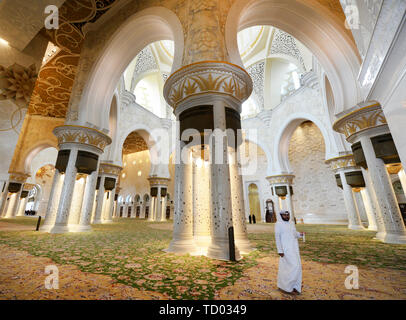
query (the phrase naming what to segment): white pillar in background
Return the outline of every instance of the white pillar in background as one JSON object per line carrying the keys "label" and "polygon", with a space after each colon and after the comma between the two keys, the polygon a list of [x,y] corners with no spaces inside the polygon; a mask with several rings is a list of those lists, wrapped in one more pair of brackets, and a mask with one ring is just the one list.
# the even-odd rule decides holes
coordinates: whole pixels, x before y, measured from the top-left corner
{"label": "white pillar in background", "polygon": [[355,200],[353,192],[352,187],[347,183],[344,171],[339,172],[343,188],[344,200],[348,216],[348,220],[349,224],[347,228],[355,230],[360,230],[364,229],[361,222],[357,206]]}
{"label": "white pillar in background", "polygon": [[398,172],[399,179],[401,183],[403,191],[404,191],[405,197],[406,195],[406,174],[403,168]]}
{"label": "white pillar in background", "polygon": [[94,205],[95,194],[95,190],[97,182],[98,172],[98,168],[86,177],[86,183],[84,192],[82,208],[80,216],[79,223],[77,227],[77,231],[80,232],[87,231],[91,230],[90,222],[93,209]]}
{"label": "white pillar in background", "polygon": [[76,180],[74,188],[73,193],[72,201],[70,209],[68,223],[69,231],[74,231],[76,230],[79,223],[82,207],[84,193],[86,180],[84,177],[80,177],[82,178]]}
{"label": "white pillar in background", "polygon": [[383,235],[385,229],[380,209],[380,205],[379,207],[376,194],[375,189],[371,181],[370,175],[369,171],[364,168],[361,168],[363,173],[364,180],[366,185],[365,192],[369,197],[373,215],[373,221],[370,222],[371,228],[372,231],[374,227],[375,224],[377,230],[377,234],[376,236],[378,240],[378,235]]}
{"label": "white pillar in background", "polygon": [[193,182],[192,191],[193,189],[193,233],[195,242],[202,254],[207,254],[207,249],[211,241],[211,234],[210,219],[211,212],[210,175],[210,165],[207,161],[205,164],[203,160],[199,160],[199,163],[192,161],[191,166],[192,166]]}
{"label": "white pillar in background", "polygon": [[375,152],[370,137],[366,136],[361,136],[360,139],[361,144],[368,167],[372,182],[376,193],[378,205],[380,206],[381,217],[385,228],[384,233],[377,235],[378,238],[388,243],[406,243],[406,231],[391,181],[384,162],[382,159],[376,157]]}
{"label": "white pillar in background", "polygon": [[17,216],[25,216],[25,209],[27,204],[28,198],[28,196],[24,198],[20,198],[20,202],[18,208]]}
{"label": "white pillar in background", "polygon": [[[212,140],[211,151],[212,158],[211,171],[211,200],[212,204],[211,227],[212,240],[207,252],[207,257],[225,260],[230,260],[228,228],[233,226],[230,175],[228,159],[228,148],[227,135],[220,141]],[[213,105],[213,112],[214,128],[222,131],[226,130],[226,115],[224,101],[216,101]],[[235,257],[237,261],[241,258],[239,251],[235,246]],[[221,159],[221,163],[217,163],[216,158]],[[218,148],[217,143],[221,143],[221,148]]]}
{"label": "white pillar in background", "polygon": [[237,154],[234,150],[230,148],[230,156],[232,161],[230,165],[230,184],[232,200],[232,212],[233,216],[234,236],[236,245],[239,250],[240,254],[246,254],[252,251],[253,249],[248,239],[245,210],[244,195],[243,184],[241,172],[239,172],[240,164],[238,163],[238,159]]}
{"label": "white pillar in background", "polygon": [[167,197],[165,196],[166,197],[161,197],[162,202],[161,205],[161,217],[160,221],[166,221],[166,211],[167,201]]}
{"label": "white pillar in background", "polygon": [[372,201],[368,192],[367,188],[362,188],[362,190],[360,191],[362,198],[365,210],[367,215],[368,221],[368,230],[376,231],[378,230],[376,222],[376,218],[373,209],[372,205]]}
{"label": "white pillar in background", "polygon": [[4,191],[3,192],[1,195],[0,212],[0,217],[4,216],[3,215],[3,211],[4,211],[7,200],[8,195],[8,191],[9,181],[7,181],[4,187]]}
{"label": "white pillar in background", "polygon": [[[166,251],[168,252],[196,254],[198,250],[195,244],[193,236],[193,186],[192,175],[193,175],[191,163],[184,163],[181,158],[181,152],[176,152],[175,157],[176,157],[175,166],[175,186],[174,199],[175,207],[173,227],[173,237],[168,249]],[[179,142],[181,146],[180,150],[187,148],[183,142]],[[190,150],[187,150],[187,158],[189,159]]]}
{"label": "white pillar in background", "polygon": [[55,168],[55,171],[49,199],[46,211],[45,219],[40,229],[42,231],[48,232],[54,224],[56,219],[56,214],[58,207],[59,200],[62,189],[64,179],[64,175],[60,173],[58,169]]}
{"label": "white pillar in background", "polygon": [[102,222],[102,212],[104,201],[104,187],[105,175],[101,175],[100,177],[100,181],[99,188],[97,194],[96,203],[96,207],[94,219],[92,223],[95,224],[101,224]]}
{"label": "white pillar in background", "polygon": [[15,217],[15,213],[17,209],[18,205],[20,192],[16,193],[11,193],[10,198],[6,211],[4,218],[6,219],[10,219]]}
{"label": "white pillar in background", "polygon": [[78,150],[77,148],[72,148],[70,152],[69,158],[65,174],[61,193],[54,226],[51,228],[50,233],[62,233],[68,231],[68,222],[70,209],[72,201],[73,193],[76,179],[77,171],[75,164],[77,158]]}
{"label": "white pillar in background", "polygon": [[113,222],[113,218],[114,204],[115,203],[114,199],[115,195],[115,190],[116,190],[115,188],[109,191],[109,199],[107,199],[107,204],[103,223],[111,223]]}

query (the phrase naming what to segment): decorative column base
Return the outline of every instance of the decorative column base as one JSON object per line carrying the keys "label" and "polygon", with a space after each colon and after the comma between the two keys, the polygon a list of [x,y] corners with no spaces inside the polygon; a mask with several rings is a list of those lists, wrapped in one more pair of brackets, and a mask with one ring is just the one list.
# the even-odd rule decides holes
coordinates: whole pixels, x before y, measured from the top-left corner
{"label": "decorative column base", "polygon": [[238,249],[238,250],[240,253],[241,254],[248,254],[253,251],[257,249],[253,248],[249,240],[247,239],[241,239],[235,238],[235,244]]}
{"label": "decorative column base", "polygon": [[189,253],[191,255],[200,255],[200,252],[195,243],[193,238],[188,238],[184,237],[186,238],[174,239],[172,240],[168,248],[163,250],[166,252],[172,253],[185,254]]}
{"label": "decorative column base", "polygon": [[[207,257],[216,259],[230,261],[229,244],[228,240],[226,239],[213,239],[213,240],[207,251]],[[242,258],[239,251],[237,247],[236,246],[235,255],[235,259],[238,261],[242,259]]]}
{"label": "decorative column base", "polygon": [[69,233],[70,232],[87,232],[92,230],[91,226],[89,225],[70,225],[72,226],[68,226]]}
{"label": "decorative column base", "polygon": [[56,234],[61,233],[65,233],[70,231],[68,226],[65,225],[61,226],[55,225],[53,226],[48,226],[50,227],[48,231],[50,233],[54,233]]}

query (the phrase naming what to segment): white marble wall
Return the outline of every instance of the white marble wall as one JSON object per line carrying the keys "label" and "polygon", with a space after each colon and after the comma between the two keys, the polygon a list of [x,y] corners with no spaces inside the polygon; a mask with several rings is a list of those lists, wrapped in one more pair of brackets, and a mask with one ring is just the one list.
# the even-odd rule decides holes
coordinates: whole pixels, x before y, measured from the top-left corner
{"label": "white marble wall", "polygon": [[306,122],[296,129],[291,138],[289,149],[289,160],[295,177],[293,183],[293,199],[296,217],[304,219],[305,223],[346,223],[347,217],[342,191],[336,184],[334,175],[329,165],[324,162],[325,148],[323,138],[319,129],[311,122]]}

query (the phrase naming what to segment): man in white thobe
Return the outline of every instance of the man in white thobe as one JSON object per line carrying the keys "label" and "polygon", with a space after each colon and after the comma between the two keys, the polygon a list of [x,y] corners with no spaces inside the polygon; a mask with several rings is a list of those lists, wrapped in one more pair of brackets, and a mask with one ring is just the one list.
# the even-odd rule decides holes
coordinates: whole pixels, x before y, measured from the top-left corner
{"label": "man in white thobe", "polygon": [[297,232],[294,223],[290,219],[290,215],[288,211],[280,211],[281,218],[275,223],[275,234],[277,250],[280,257],[279,262],[277,286],[282,290],[289,293],[301,293],[302,271],[298,241],[297,239],[304,236],[302,232]]}

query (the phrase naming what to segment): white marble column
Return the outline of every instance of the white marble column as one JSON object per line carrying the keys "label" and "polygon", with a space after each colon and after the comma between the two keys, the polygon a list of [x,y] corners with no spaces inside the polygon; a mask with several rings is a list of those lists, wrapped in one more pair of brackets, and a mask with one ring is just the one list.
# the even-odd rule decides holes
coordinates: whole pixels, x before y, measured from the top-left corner
{"label": "white marble column", "polygon": [[112,221],[110,214],[112,202],[111,201],[111,191],[106,191],[105,193],[103,209],[102,214],[102,223],[111,223]]}
{"label": "white marble column", "polygon": [[86,183],[84,192],[83,203],[79,223],[77,227],[77,231],[80,232],[87,231],[91,230],[90,222],[94,204],[95,194],[95,190],[97,182],[98,172],[98,168],[86,177]]}
{"label": "white marble column", "polygon": [[161,192],[161,186],[159,186],[158,189],[158,191],[156,199],[155,216],[154,221],[161,221],[162,205],[161,199],[162,201]]}
{"label": "white marble column", "polygon": [[403,168],[398,172],[399,179],[401,183],[403,191],[404,191],[405,197],[406,195],[406,174]]}
{"label": "white marble column", "polygon": [[[184,163],[181,159],[181,152],[176,152],[175,157],[176,157],[175,166],[175,190],[174,199],[175,207],[173,229],[173,237],[168,249],[166,250],[167,252],[195,254],[199,252],[194,241],[193,234],[193,196],[192,165],[189,163]],[[181,142],[181,150],[185,147],[183,142]],[[189,158],[190,149],[189,150],[188,157]]]}
{"label": "white marble column", "polygon": [[389,175],[384,162],[382,159],[376,157],[374,149],[371,140],[368,136],[361,136],[360,140],[371,178],[376,193],[378,205],[380,206],[380,210],[384,226],[384,233],[379,238],[388,243],[406,243],[406,231],[401,214]]}
{"label": "white marble column", "polygon": [[361,190],[358,190],[358,188],[354,188],[352,189],[353,191],[354,199],[355,199],[359,215],[362,224],[364,227],[365,222],[369,221],[368,220],[364,203],[361,193]]}
{"label": "white marble column", "polygon": [[85,187],[85,183],[86,181],[84,177],[80,177],[82,178],[76,180],[74,188],[73,193],[72,201],[70,209],[68,223],[69,231],[75,231],[79,223],[82,207],[84,193]]}
{"label": "white marble column", "polygon": [[25,209],[27,204],[28,198],[28,196],[24,198],[20,198],[18,207],[17,216],[20,217],[25,216]]}
{"label": "white marble column", "polygon": [[[378,239],[382,240],[383,239],[379,236],[382,235],[382,237],[385,233],[384,231],[385,229],[382,217],[380,210],[380,206],[378,205],[376,193],[375,189],[371,181],[370,175],[369,171],[363,168],[361,168],[363,173],[364,180],[366,185],[365,192],[369,197],[373,215],[373,220],[375,221],[375,225],[377,230],[376,239]],[[373,228],[374,222],[372,221],[369,223],[371,224],[371,228]]]}
{"label": "white marble column", "polygon": [[16,193],[12,193],[11,192],[9,201],[4,218],[6,219],[10,219],[15,217],[15,216],[19,201],[19,197],[21,193],[21,189],[20,191]]}
{"label": "white marble column", "polygon": [[3,215],[3,214],[7,200],[8,192],[9,181],[7,181],[4,187],[4,190],[1,196],[0,211],[0,217],[4,216]]}
{"label": "white marble column", "polygon": [[[228,159],[228,150],[227,135],[221,139],[212,139],[210,149],[212,162],[211,167],[211,198],[212,202],[211,227],[212,240],[207,253],[207,257],[225,260],[230,260],[228,229],[233,226],[231,197],[230,178]],[[226,130],[226,121],[225,106],[222,101],[216,101],[213,106],[213,111],[214,129]],[[235,249],[235,257],[238,261],[241,257],[237,247]],[[221,163],[216,163],[218,159],[222,159]],[[221,148],[216,144],[221,143]],[[215,153],[220,151],[220,155]]]}
{"label": "white marble column", "polygon": [[343,188],[344,200],[348,216],[348,220],[349,224],[347,228],[355,230],[360,230],[364,229],[361,222],[359,215],[358,209],[356,204],[353,192],[352,187],[347,183],[344,171],[340,171],[340,176]]}
{"label": "white marble column", "polygon": [[72,201],[73,194],[76,178],[77,173],[77,169],[75,165],[78,153],[78,149],[72,148],[70,152],[69,158],[65,174],[58,207],[56,215],[55,225],[51,228],[50,233],[60,233],[67,232],[68,228],[67,223],[68,223],[69,213]]}
{"label": "white marble column", "polygon": [[370,197],[369,193],[366,186],[366,188],[362,188],[362,190],[360,191],[364,206],[365,210],[368,220],[368,230],[375,231],[379,230],[377,228],[375,213],[374,215],[372,204],[372,201]]}
{"label": "white marble column", "polygon": [[166,197],[161,197],[161,217],[160,221],[166,221],[166,211],[167,197],[165,196]]}
{"label": "white marble column", "polygon": [[115,187],[114,189],[110,191],[110,198],[108,199],[109,203],[109,210],[108,210],[106,218],[105,223],[109,223],[113,222],[113,217],[114,207],[115,201],[114,202],[115,193],[115,189],[116,191]]}
{"label": "white marble column", "polygon": [[207,255],[207,249],[211,241],[211,232],[210,221],[211,209],[210,202],[211,204],[210,183],[210,165],[208,162],[204,163],[199,157],[199,161],[192,161],[193,179],[193,228],[194,240],[202,255]]}
{"label": "white marble column", "polygon": [[96,202],[96,207],[94,219],[92,223],[95,224],[101,224],[102,222],[102,212],[104,201],[105,192],[104,191],[104,187],[105,175],[101,175],[100,177],[100,181],[99,188],[97,193]]}
{"label": "white marble column", "polygon": [[152,197],[151,195],[150,203],[148,219],[148,221],[155,221],[155,213],[156,201],[156,197]]}
{"label": "white marble column", "polygon": [[47,207],[44,221],[39,230],[48,232],[54,224],[56,219],[56,214],[58,207],[59,200],[62,189],[64,179],[64,175],[60,174],[59,170],[55,168],[54,176]]}
{"label": "white marble column", "polygon": [[230,166],[230,181],[232,201],[232,208],[233,220],[234,232],[235,244],[239,250],[240,254],[246,254],[252,251],[253,249],[248,239],[245,210],[244,195],[243,184],[242,177],[239,171],[240,165],[238,161],[237,154],[234,150],[230,149],[230,156],[232,160]]}
{"label": "white marble column", "polygon": [[290,214],[290,221],[293,221],[294,223],[295,216],[293,204],[293,201],[291,193],[290,186],[288,185],[286,186],[287,190],[286,201],[288,210]]}

